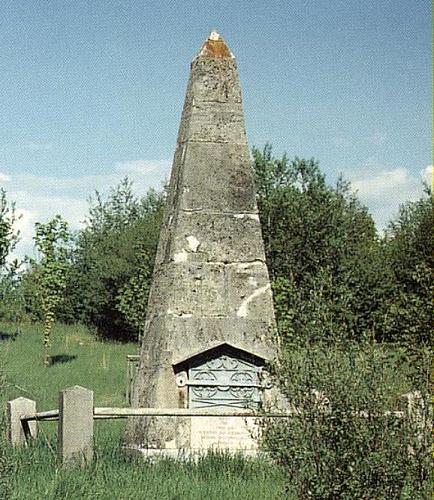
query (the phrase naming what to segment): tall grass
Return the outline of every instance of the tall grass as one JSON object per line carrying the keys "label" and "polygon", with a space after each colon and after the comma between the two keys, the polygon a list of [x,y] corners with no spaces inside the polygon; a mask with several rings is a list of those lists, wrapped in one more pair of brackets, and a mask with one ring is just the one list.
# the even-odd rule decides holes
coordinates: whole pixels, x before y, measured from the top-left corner
{"label": "tall grass", "polygon": [[195,462],[164,459],[153,463],[140,458],[130,458],[123,454],[116,439],[104,441],[97,446],[95,460],[85,468],[65,468],[60,466],[47,446],[40,441],[30,448],[14,452],[14,461],[19,464],[18,471],[13,480],[10,499],[57,499],[61,498],[82,499],[173,499],[216,499],[240,500],[247,499],[281,499],[286,498],[282,473],[280,469],[259,461],[221,455],[207,455]]}

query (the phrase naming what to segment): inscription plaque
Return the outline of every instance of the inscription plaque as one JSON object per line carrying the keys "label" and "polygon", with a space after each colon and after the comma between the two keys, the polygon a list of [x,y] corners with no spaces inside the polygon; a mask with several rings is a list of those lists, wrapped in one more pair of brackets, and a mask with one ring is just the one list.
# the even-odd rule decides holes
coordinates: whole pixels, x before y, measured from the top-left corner
{"label": "inscription plaque", "polygon": [[203,449],[226,450],[236,451],[240,450],[257,450],[257,443],[255,438],[258,434],[258,428],[254,417],[191,417],[191,448],[196,449]]}

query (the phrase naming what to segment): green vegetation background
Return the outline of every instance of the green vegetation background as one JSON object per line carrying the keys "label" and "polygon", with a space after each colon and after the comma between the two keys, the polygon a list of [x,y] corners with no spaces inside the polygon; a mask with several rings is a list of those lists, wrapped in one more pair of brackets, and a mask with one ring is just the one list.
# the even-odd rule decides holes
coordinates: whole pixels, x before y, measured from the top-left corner
{"label": "green vegetation background", "polygon": [[[404,204],[383,235],[377,233],[372,217],[342,177],[333,185],[328,184],[316,160],[275,158],[269,145],[261,150],[253,149],[253,163],[259,211],[273,293],[281,352],[280,364],[275,367],[275,379],[284,394],[306,413],[303,419],[266,427],[265,446],[277,465],[213,455],[196,464],[146,464],[125,460],[119,447],[123,426],[122,422],[98,422],[96,436],[97,460],[84,470],[69,471],[59,467],[55,459],[54,423],[43,423],[39,440],[31,450],[16,451],[0,447],[0,484],[7,498],[133,498],[138,491],[147,498],[314,498],[320,500],[340,498],[428,498],[430,457],[430,360],[429,352],[432,330],[432,215],[431,190],[427,185],[422,199]],[[3,371],[2,402],[19,395],[36,399],[41,410],[56,407],[58,390],[77,383],[94,390],[97,406],[123,406],[125,389],[126,354],[134,354],[143,326],[159,231],[164,219],[165,189],[137,199],[127,178],[103,198],[97,192],[90,204],[84,229],[71,234],[61,216],[36,227],[37,260],[9,263],[5,260],[17,241],[14,206],[0,189],[0,363]],[[417,427],[377,416],[400,407],[403,392],[419,391],[421,422]],[[329,401],[318,413],[318,401]],[[361,410],[369,416],[361,422],[358,415]],[[41,345],[45,337],[45,356]]]}

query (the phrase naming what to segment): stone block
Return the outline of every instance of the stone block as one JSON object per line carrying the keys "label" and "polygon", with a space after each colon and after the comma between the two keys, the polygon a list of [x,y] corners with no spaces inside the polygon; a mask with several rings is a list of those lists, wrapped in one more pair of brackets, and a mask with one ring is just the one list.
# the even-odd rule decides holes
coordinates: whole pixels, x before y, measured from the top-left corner
{"label": "stone block", "polygon": [[242,115],[241,109],[237,110],[226,109],[220,106],[212,112],[208,112],[205,106],[197,106],[192,109],[189,119],[188,140],[194,142],[228,143],[241,145],[245,143],[246,139],[243,116]]}
{"label": "stone block", "polygon": [[77,385],[67,388],[60,392],[59,397],[58,447],[61,462],[67,465],[72,464],[82,465],[91,460],[93,456],[93,391],[87,389]]}
{"label": "stone block", "polygon": [[173,254],[172,259],[176,255],[181,255],[189,261],[233,263],[242,261],[247,262],[258,260],[264,261],[265,257],[261,237],[261,231],[258,213],[226,213],[212,214],[204,212],[181,212],[178,218],[172,249]]}
{"label": "stone block", "polygon": [[154,287],[147,308],[157,306],[160,312],[159,316],[188,318],[193,316],[197,317],[201,315],[218,317],[226,313],[227,308],[226,301],[224,264],[220,263],[180,262],[171,262],[165,267],[164,272],[158,276],[158,286]]}
{"label": "stone block", "polygon": [[[195,101],[224,102],[241,103],[241,90],[237,73],[237,66],[234,59],[217,59],[213,60],[208,58],[204,59],[199,57],[193,61],[191,69],[191,86],[190,95],[194,95]],[[221,77],[224,73],[224,78]]]}
{"label": "stone block", "polygon": [[199,142],[189,142],[185,149],[183,164],[182,189],[179,193],[179,208],[186,211],[193,210],[210,211],[214,213],[224,212],[237,213],[243,213],[256,212],[255,191],[250,163],[250,159],[247,145]]}
{"label": "stone block", "polygon": [[22,397],[7,402],[8,435],[10,444],[15,447],[19,447],[26,444],[26,436],[25,427],[27,424],[27,433],[29,437],[35,438],[37,434],[37,421],[32,421],[23,423],[20,418],[22,416],[36,413],[36,402],[32,400]]}

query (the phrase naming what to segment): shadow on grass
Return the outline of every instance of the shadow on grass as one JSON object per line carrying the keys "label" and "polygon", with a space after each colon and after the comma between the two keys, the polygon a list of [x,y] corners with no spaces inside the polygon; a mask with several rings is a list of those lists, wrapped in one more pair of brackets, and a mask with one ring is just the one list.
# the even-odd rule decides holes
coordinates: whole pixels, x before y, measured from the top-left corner
{"label": "shadow on grass", "polygon": [[9,332],[0,331],[0,341],[15,341],[18,335],[18,332],[11,333]]}
{"label": "shadow on grass", "polygon": [[50,357],[50,366],[57,364],[60,364],[70,362],[76,359],[77,357],[76,355],[60,354],[59,355],[55,355]]}

